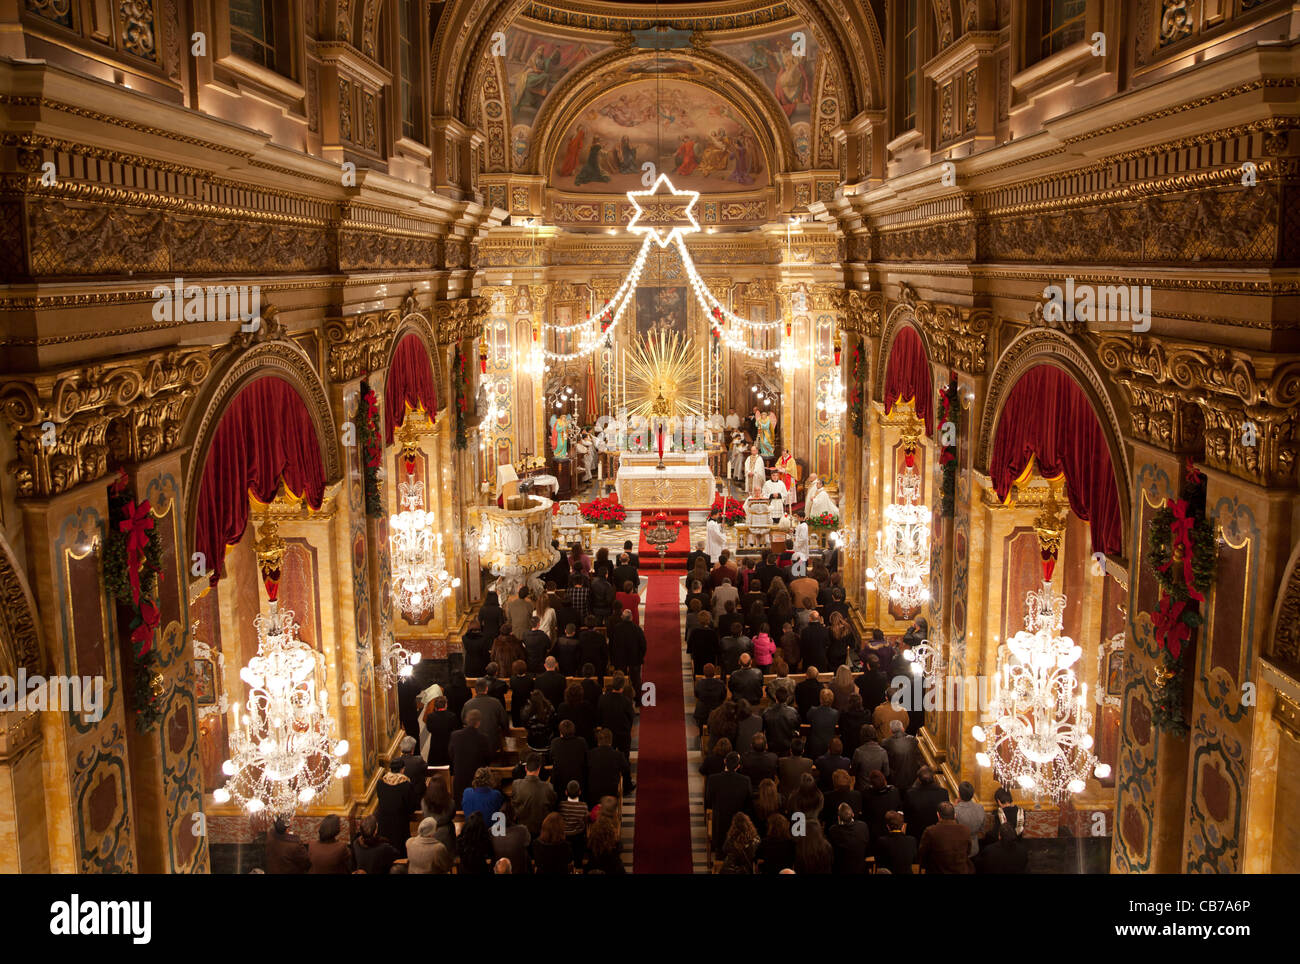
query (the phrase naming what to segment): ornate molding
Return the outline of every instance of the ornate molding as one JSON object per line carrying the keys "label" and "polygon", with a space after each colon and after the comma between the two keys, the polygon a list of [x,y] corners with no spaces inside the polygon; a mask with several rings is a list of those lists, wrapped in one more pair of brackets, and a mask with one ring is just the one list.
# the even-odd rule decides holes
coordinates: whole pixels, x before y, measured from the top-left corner
{"label": "ornate molding", "polygon": [[1245,480],[1267,486],[1294,486],[1297,481],[1297,461],[1300,454],[1300,356],[1254,356],[1238,349],[1160,341],[1149,336],[1124,333],[1101,337],[1098,350],[1100,360],[1134,401],[1134,435],[1168,450],[1194,452],[1203,443],[1206,464]]}
{"label": "ornate molding", "polygon": [[346,383],[387,367],[394,336],[402,314],[396,308],[328,319],[324,323],[327,356],[326,371],[332,383]]}
{"label": "ornate molding", "polygon": [[884,297],[880,292],[853,290],[848,290],[840,292],[840,326],[845,331],[870,338],[879,338],[881,334],[884,305]]}
{"label": "ornate molding", "polygon": [[967,310],[951,305],[922,302],[916,307],[916,315],[928,336],[928,348],[932,351],[931,362],[974,375],[983,375],[987,368],[987,350],[989,334],[993,326],[991,310],[982,308]]}
{"label": "ornate molding", "polygon": [[48,497],[106,476],[110,462],[138,463],[179,447],[188,409],[212,370],[212,349],[204,347],[137,355],[60,371],[6,380],[0,387],[0,413],[16,434],[17,457],[7,468],[15,476],[19,497]]}
{"label": "ornate molding", "polygon": [[[437,344],[447,346],[469,339],[477,338],[485,326],[490,308],[488,299],[476,296],[457,300],[435,303],[434,309]],[[531,295],[535,302],[544,302],[548,294],[546,285],[535,285]]]}
{"label": "ornate molding", "polygon": [[6,540],[0,537],[0,676],[13,677],[20,668],[26,670],[28,674],[43,674],[45,663],[35,603],[24,575],[17,563]]}

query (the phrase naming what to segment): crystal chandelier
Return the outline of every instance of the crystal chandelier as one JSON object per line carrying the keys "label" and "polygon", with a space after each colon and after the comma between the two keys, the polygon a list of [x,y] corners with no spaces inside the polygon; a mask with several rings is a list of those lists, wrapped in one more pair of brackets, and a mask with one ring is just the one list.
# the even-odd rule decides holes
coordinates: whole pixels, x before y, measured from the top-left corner
{"label": "crystal chandelier", "polygon": [[829,420],[843,416],[847,411],[848,406],[844,394],[844,385],[837,374],[824,379],[819,383],[818,404],[818,412]]}
{"label": "crystal chandelier", "polygon": [[258,653],[239,674],[249,688],[248,704],[242,715],[238,703],[231,706],[231,757],[221,767],[228,781],[213,793],[216,803],[236,802],[251,814],[266,811],[272,817],[291,817],[299,804],[307,804],[324,792],[335,778],[346,778],[350,772],[347,740],[334,741],[335,722],[329,712],[324,655],[298,638],[298,626],[291,611],[278,607],[278,589],[281,565],[286,546],[274,522],[267,521],[255,548],[271,608],[253,620],[259,641]]}
{"label": "crystal chandelier", "polygon": [[393,634],[389,631],[379,665],[384,684],[391,685],[411,677],[415,666],[422,660],[422,653],[409,651],[399,643]]}
{"label": "crystal chandelier", "polygon": [[902,435],[905,455],[905,471],[897,477],[897,488],[901,501],[888,504],[884,509],[884,525],[877,535],[875,567],[867,569],[867,589],[880,591],[907,618],[916,614],[929,599],[928,579],[930,571],[929,508],[920,502],[921,480],[915,468],[915,451],[920,439],[921,426],[914,416]]}
{"label": "crystal chandelier", "polygon": [[407,621],[414,624],[423,621],[433,610],[439,598],[447,598],[460,584],[460,578],[452,578],[446,567],[441,533],[434,532],[436,520],[433,514],[424,511],[423,485],[415,480],[417,446],[413,433],[405,433],[399,437],[408,481],[398,484],[399,501],[404,509],[390,517],[390,559],[393,589],[400,612]]}
{"label": "crystal chandelier", "polygon": [[976,754],[978,764],[992,769],[1000,783],[1016,785],[1033,796],[1059,802],[1085,789],[1088,776],[1108,777],[1111,769],[1093,755],[1092,715],[1087,708],[1087,686],[1078,681],[1072,668],[1083,652],[1072,639],[1061,634],[1066,598],[1052,590],[1050,580],[1064,523],[1056,520],[1056,501],[1051,497],[1036,525],[1043,551],[1044,579],[1041,589],[1027,593],[1025,629],[1016,634],[999,653],[986,723],[972,728],[972,737],[988,749]]}
{"label": "crystal chandelier", "polygon": [[942,665],[942,655],[943,643],[941,634],[937,629],[931,631],[931,636],[903,653],[904,658],[909,662],[912,672],[923,678],[927,687],[936,685]]}

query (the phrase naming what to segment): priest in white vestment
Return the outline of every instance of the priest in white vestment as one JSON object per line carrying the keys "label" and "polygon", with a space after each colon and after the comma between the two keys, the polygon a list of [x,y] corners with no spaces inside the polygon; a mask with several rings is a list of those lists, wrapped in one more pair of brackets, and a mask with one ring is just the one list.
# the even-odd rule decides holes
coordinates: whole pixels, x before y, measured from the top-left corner
{"label": "priest in white vestment", "polygon": [[758,453],[757,446],[751,445],[750,454],[746,459],[744,464],[745,482],[745,490],[748,496],[758,496],[762,494],[766,472],[762,457]]}
{"label": "priest in white vestment", "polygon": [[714,519],[710,519],[706,524],[705,552],[712,563],[716,563],[727,546],[726,536],[721,523]]}
{"label": "priest in white vestment", "polygon": [[769,480],[763,484],[761,494],[763,498],[769,501],[772,520],[775,526],[784,517],[786,500],[791,496],[779,474],[774,469]]}
{"label": "priest in white vestment", "polygon": [[826,491],[819,478],[815,475],[810,478],[805,495],[805,512],[808,517],[815,519],[827,513],[837,520],[839,519],[839,512],[838,507]]}

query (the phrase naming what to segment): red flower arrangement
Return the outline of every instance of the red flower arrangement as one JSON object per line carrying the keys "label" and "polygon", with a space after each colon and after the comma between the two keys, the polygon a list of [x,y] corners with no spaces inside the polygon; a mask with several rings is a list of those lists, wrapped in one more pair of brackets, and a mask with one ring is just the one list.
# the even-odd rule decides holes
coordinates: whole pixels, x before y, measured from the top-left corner
{"label": "red flower arrangement", "polygon": [[743,502],[737,499],[717,495],[711,507],[709,519],[728,525],[735,525],[745,520],[745,514]]}
{"label": "red flower arrangement", "polygon": [[360,450],[364,479],[364,492],[366,515],[372,518],[378,518],[384,515],[383,503],[379,488],[378,472],[383,458],[383,451],[378,424],[379,408],[376,394],[367,381],[363,380],[360,386],[360,394],[355,422],[356,440]]}
{"label": "red flower arrangement", "polygon": [[834,530],[840,528],[840,523],[838,518],[830,512],[826,512],[818,515],[807,518],[807,524],[812,528],[826,530]]}
{"label": "red flower arrangement", "polygon": [[581,504],[579,508],[582,515],[587,521],[600,525],[613,526],[623,523],[627,517],[627,511],[619,502],[617,494],[612,492],[609,496],[595,499],[590,502]]}

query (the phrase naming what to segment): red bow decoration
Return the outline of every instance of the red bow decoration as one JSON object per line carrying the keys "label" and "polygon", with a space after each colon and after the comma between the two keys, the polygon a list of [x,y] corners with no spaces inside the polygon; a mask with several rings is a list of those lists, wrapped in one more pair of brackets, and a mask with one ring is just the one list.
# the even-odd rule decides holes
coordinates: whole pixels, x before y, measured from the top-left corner
{"label": "red bow decoration", "polygon": [[1194,464],[1191,457],[1188,455],[1185,465],[1185,478],[1188,483],[1195,484],[1200,484],[1204,482],[1205,478],[1204,474],[1199,471]]}
{"label": "red bow decoration", "polygon": [[1151,618],[1158,644],[1165,649],[1176,659],[1180,656],[1182,647],[1190,639],[1190,628],[1182,617],[1187,605],[1186,601],[1174,601],[1171,596],[1165,595],[1160,602],[1160,608]]}
{"label": "red bow decoration", "polygon": [[125,507],[125,517],[119,524],[119,528],[127,537],[127,572],[132,590],[133,604],[140,605],[140,567],[141,555],[149,540],[149,532],[154,526],[150,503],[147,499],[134,505]]}
{"label": "red bow decoration", "polygon": [[[1188,503],[1184,500],[1167,499],[1167,505],[1174,517],[1171,531],[1173,540],[1183,548],[1183,576],[1189,596],[1196,601],[1204,601],[1204,595],[1195,588],[1193,566],[1193,547],[1191,539],[1191,532],[1195,524],[1195,520],[1187,516]],[[1161,572],[1166,572],[1172,567],[1174,560],[1172,552],[1170,559],[1161,568]]]}
{"label": "red bow decoration", "polygon": [[140,602],[140,610],[139,623],[133,628],[131,639],[137,646],[137,658],[142,657],[148,653],[152,647],[153,637],[160,621],[160,616],[158,608],[151,600],[146,599]]}

